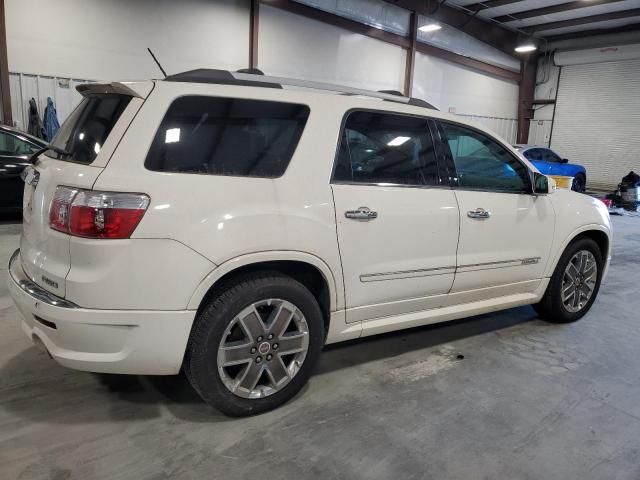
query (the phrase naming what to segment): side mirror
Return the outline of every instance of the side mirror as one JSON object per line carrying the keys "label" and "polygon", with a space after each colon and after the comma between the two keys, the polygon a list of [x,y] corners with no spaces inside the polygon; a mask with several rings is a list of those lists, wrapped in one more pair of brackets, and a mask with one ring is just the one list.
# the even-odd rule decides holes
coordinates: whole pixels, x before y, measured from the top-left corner
{"label": "side mirror", "polygon": [[567,163],[570,161],[566,158],[562,158],[564,159],[561,159],[561,163]]}
{"label": "side mirror", "polygon": [[533,182],[534,186],[533,191],[534,194],[550,194],[555,192],[556,188],[556,184],[555,180],[539,173],[534,172],[533,177]]}

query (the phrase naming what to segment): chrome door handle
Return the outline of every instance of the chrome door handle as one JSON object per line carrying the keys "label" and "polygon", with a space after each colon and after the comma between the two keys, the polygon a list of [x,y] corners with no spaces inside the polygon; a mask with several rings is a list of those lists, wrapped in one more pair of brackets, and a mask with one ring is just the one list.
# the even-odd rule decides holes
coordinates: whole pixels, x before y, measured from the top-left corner
{"label": "chrome door handle", "polygon": [[345,212],[345,217],[350,219],[365,220],[371,220],[377,218],[378,214],[376,211],[372,211],[367,207],[360,207],[356,210],[350,210]]}
{"label": "chrome door handle", "polygon": [[470,218],[481,219],[485,219],[490,218],[491,214],[491,212],[486,210],[482,208],[477,208],[476,210],[468,211],[466,215]]}

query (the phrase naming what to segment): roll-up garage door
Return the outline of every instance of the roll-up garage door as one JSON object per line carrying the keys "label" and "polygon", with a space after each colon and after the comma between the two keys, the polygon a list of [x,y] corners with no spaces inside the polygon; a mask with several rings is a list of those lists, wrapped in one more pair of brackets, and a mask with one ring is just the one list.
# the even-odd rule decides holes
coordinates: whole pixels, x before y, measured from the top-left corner
{"label": "roll-up garage door", "polygon": [[551,148],[574,163],[586,166],[588,187],[615,187],[630,170],[640,171],[640,59],[562,66],[551,141]]}

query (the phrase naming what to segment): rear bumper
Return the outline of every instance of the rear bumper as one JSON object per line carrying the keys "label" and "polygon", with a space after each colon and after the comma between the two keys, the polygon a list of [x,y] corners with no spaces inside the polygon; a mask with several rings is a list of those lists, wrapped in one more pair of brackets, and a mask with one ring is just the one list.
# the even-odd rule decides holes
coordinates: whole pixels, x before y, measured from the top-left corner
{"label": "rear bumper", "polygon": [[65,367],[94,372],[151,375],[177,374],[180,370],[190,331],[196,311],[112,310],[85,309],[53,295],[31,281],[23,271],[19,250],[10,259],[8,281],[9,292],[22,316],[21,326],[28,337],[45,348],[56,361]]}

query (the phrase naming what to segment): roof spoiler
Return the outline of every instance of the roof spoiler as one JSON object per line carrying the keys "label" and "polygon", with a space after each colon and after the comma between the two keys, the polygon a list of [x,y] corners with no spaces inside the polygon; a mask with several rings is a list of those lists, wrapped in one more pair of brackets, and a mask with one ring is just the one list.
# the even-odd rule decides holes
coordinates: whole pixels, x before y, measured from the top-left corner
{"label": "roof spoiler", "polygon": [[94,94],[117,94],[130,96],[138,98],[145,98],[144,96],[126,84],[119,82],[113,82],[109,83],[90,83],[78,85],[75,89],[83,96]]}

